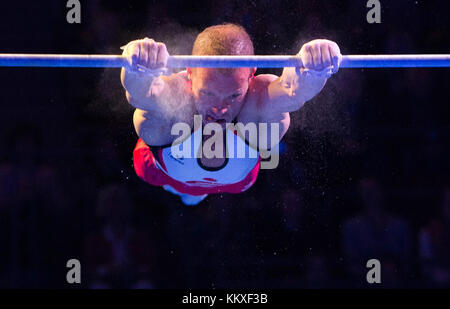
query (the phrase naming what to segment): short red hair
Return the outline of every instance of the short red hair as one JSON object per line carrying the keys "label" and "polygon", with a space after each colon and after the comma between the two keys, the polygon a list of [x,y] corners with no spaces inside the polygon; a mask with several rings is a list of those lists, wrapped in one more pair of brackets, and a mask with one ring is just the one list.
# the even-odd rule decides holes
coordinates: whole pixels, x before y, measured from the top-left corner
{"label": "short red hair", "polygon": [[252,41],[249,35],[242,26],[235,24],[227,23],[225,24],[212,26],[207,28],[200,33],[195,40],[192,52],[193,55],[254,55],[254,49]]}

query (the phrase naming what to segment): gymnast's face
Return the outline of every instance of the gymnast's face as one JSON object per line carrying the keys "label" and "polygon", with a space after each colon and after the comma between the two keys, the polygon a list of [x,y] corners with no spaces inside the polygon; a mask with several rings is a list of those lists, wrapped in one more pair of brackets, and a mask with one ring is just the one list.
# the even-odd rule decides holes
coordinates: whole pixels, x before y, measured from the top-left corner
{"label": "gymnast's face", "polygon": [[192,91],[197,112],[202,116],[203,124],[214,122],[218,123],[225,127],[225,123],[231,123],[234,118],[238,115],[245,101],[247,91],[249,86],[250,78],[254,73],[254,69],[245,68],[233,69],[221,69],[199,68],[188,69],[188,75],[192,84]]}

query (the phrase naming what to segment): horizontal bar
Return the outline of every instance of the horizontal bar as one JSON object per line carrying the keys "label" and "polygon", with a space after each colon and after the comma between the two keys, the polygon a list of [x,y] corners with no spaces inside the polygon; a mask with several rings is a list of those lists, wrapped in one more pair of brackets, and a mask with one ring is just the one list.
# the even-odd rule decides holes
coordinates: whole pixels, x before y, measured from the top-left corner
{"label": "horizontal bar", "polygon": [[[219,67],[223,68],[236,67],[280,68],[287,67],[301,67],[302,63],[299,57],[295,56],[171,56],[168,62],[168,67]],[[351,55],[343,56],[340,68],[377,68],[387,67],[391,68],[398,67],[450,67],[450,54],[445,55]]]}
{"label": "horizontal bar", "polygon": [[396,68],[419,67],[450,67],[450,54],[417,54],[415,55],[351,55],[343,57],[340,67],[349,68]]}
{"label": "horizontal bar", "polygon": [[181,67],[203,67],[214,68],[247,67],[270,68],[297,67],[301,67],[302,63],[300,58],[295,56],[171,56],[168,61],[168,66],[176,68]]}
{"label": "horizontal bar", "polygon": [[70,55],[48,54],[0,54],[0,67],[73,67],[96,68],[119,68],[127,66],[128,64],[126,57],[117,55]]}
{"label": "horizontal bar", "polygon": [[[128,62],[126,56],[114,55],[68,55],[46,54],[0,54],[0,67],[64,67],[119,68],[128,66]],[[302,66],[300,58],[295,56],[194,56],[170,56],[167,65],[170,68],[202,67],[209,68],[230,68],[247,67],[270,68],[297,67]],[[416,55],[351,55],[343,56],[340,68],[395,68],[418,67],[450,67],[450,54],[430,55]]]}

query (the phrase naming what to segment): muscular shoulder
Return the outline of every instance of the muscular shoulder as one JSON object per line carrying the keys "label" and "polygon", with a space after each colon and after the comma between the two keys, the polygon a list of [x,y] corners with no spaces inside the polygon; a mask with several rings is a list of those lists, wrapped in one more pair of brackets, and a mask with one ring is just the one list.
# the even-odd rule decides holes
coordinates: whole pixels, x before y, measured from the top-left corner
{"label": "muscular shoulder", "polygon": [[161,79],[164,84],[165,89],[159,94],[158,98],[151,101],[152,108],[147,110],[141,109],[136,109],[133,119],[134,124],[137,134],[149,145],[163,145],[170,144],[174,138],[171,134],[172,124],[181,122],[191,124],[194,113],[194,109],[187,84],[188,80],[185,72],[180,72],[169,76],[162,76]]}
{"label": "muscular shoulder", "polygon": [[169,75],[171,76],[164,76],[163,74],[162,78],[168,80],[176,80],[182,82],[187,82],[188,80],[187,72],[185,70]]}
{"label": "muscular shoulder", "polygon": [[169,76],[161,76],[160,79],[170,87],[172,91],[174,90],[178,90],[180,91],[185,92],[187,88],[186,87],[188,83],[188,79],[186,71],[182,71],[177,73],[172,74]]}
{"label": "muscular shoulder", "polygon": [[[187,89],[187,76],[185,72],[180,72],[178,73],[172,74],[169,76],[160,76],[160,77],[150,81],[148,85],[146,85],[145,95],[139,96],[133,96],[128,90],[126,94],[128,100],[130,104],[139,109],[148,110],[152,111],[153,107],[157,107],[158,99],[166,100],[170,98],[185,98]],[[143,78],[145,79],[145,75]]]}
{"label": "muscular shoulder", "polygon": [[267,95],[267,91],[269,84],[278,78],[278,76],[271,74],[262,74],[254,77],[251,81],[249,85],[246,102],[238,117],[239,121],[246,122],[252,121],[253,122],[257,122],[259,113],[258,112],[260,108],[261,103]]}
{"label": "muscular shoulder", "polygon": [[251,81],[251,82],[249,86],[249,97],[251,97],[254,101],[255,107],[258,108],[262,101],[264,101],[267,95],[269,85],[274,81],[279,78],[278,76],[271,74],[262,74],[257,76]]}
{"label": "muscular shoulder", "polygon": [[275,75],[271,74],[262,74],[254,77],[251,82],[249,86],[249,91],[260,91],[268,87],[268,85],[279,77]]}

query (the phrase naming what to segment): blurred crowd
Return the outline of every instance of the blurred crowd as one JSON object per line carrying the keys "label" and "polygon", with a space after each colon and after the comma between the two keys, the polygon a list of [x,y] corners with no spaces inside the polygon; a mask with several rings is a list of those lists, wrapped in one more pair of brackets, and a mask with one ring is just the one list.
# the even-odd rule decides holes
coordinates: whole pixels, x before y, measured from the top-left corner
{"label": "blurred crowd", "polygon": [[[3,86],[0,140],[0,288],[68,288],[66,262],[74,258],[80,260],[82,267],[82,288],[290,288],[369,287],[366,278],[368,259],[381,261],[382,287],[450,287],[450,108],[446,92],[449,78],[448,69],[342,70],[330,80],[322,92],[292,116],[291,127],[283,142],[279,168],[272,170],[262,170],[254,187],[241,194],[212,195],[195,208],[182,205],[178,197],[143,182],[135,175],[132,163],[132,151],[137,139],[132,123],[132,108],[127,105],[117,70],[0,69]],[[119,4],[99,0],[83,2],[82,25],[65,24],[65,6],[56,3],[40,4],[11,4],[1,13],[4,35],[0,40],[1,50],[7,52],[120,53],[119,47],[134,39],[148,36],[167,43],[169,52],[176,54],[189,53],[196,34],[205,27],[216,23],[233,22],[243,25],[254,39],[256,54],[290,54],[298,52],[302,44],[314,38],[327,38],[338,42],[343,54],[382,53],[448,53],[449,36],[443,32],[447,10],[432,2],[410,1],[383,2],[382,25],[370,25],[365,20],[365,1],[277,1],[250,1],[245,4],[239,1],[135,1]],[[258,70],[262,73],[281,74],[276,70]],[[22,40],[31,31],[35,32],[31,40]],[[21,12],[19,20],[11,12]],[[9,23],[15,31],[5,31]]]}

